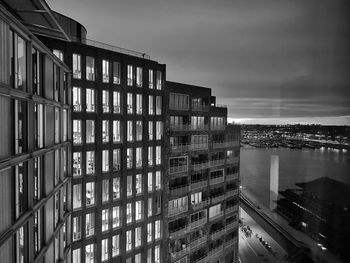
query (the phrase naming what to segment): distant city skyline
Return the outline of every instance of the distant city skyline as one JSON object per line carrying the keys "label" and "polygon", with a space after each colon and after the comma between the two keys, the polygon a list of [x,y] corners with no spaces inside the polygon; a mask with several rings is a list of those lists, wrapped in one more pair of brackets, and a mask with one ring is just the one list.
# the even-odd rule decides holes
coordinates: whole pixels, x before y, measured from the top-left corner
{"label": "distant city skyline", "polygon": [[[282,122],[297,118],[307,122],[312,122],[319,118],[325,123],[346,121],[349,126],[349,119],[341,116],[350,116],[350,81],[348,75],[350,64],[349,16],[350,6],[348,0],[317,0],[275,1],[271,0],[259,1],[231,1],[221,0],[213,2],[208,0],[178,1],[151,0],[143,1],[131,0],[127,1],[113,0],[104,0],[97,2],[93,0],[63,0],[59,1],[47,0],[52,9],[74,18],[88,27],[88,38],[147,53],[154,59],[167,65],[167,80],[180,82],[212,88],[217,96],[217,103],[228,105],[230,118],[249,119],[263,122],[267,119],[275,120],[275,116]],[[106,32],[115,32],[115,34],[106,34]]]}

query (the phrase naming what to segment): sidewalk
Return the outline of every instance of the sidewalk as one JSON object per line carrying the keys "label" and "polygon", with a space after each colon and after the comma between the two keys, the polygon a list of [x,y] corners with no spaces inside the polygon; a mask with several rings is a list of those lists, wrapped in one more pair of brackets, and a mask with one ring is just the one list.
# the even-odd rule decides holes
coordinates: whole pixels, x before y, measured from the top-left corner
{"label": "sidewalk", "polygon": [[276,213],[272,212],[258,201],[255,196],[245,189],[240,189],[243,195],[247,198],[254,204],[258,207],[259,211],[263,213],[271,219],[273,220],[280,226],[293,236],[294,238],[302,243],[312,251],[314,262],[335,263],[344,263],[340,259],[327,250],[323,251],[317,244],[315,240],[308,236],[306,234],[291,227],[285,219]]}

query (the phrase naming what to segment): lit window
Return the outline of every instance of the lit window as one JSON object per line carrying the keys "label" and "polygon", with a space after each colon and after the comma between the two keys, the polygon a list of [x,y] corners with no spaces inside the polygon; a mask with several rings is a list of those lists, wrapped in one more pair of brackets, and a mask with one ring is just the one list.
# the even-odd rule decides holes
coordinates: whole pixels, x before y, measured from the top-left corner
{"label": "lit window", "polygon": [[133,155],[132,148],[127,148],[127,168],[129,169],[133,168]]}
{"label": "lit window", "polygon": [[109,83],[110,74],[109,71],[109,61],[107,60],[102,60],[102,82],[105,83]]}
{"label": "lit window", "polygon": [[160,96],[156,96],[156,115],[161,115],[162,113],[162,97]]}
{"label": "lit window", "polygon": [[136,147],[136,168],[141,168],[142,166],[142,147],[138,147],[137,149]]}
{"label": "lit window", "polygon": [[160,220],[156,220],[155,223],[155,239],[159,239],[161,236],[161,224]]}
{"label": "lit window", "polygon": [[95,110],[95,94],[94,89],[86,89],[86,112],[94,112]]}
{"label": "lit window", "polygon": [[95,141],[95,121],[93,120],[86,120],[86,143],[94,143]]}
{"label": "lit window", "polygon": [[85,215],[85,233],[86,237],[89,237],[94,235],[94,228],[95,224],[94,213],[90,213]]}
{"label": "lit window", "polygon": [[54,215],[55,227],[56,227],[59,221],[60,213],[60,202],[59,193],[55,193],[54,198],[54,206],[55,210],[54,211]]}
{"label": "lit window", "polygon": [[161,171],[156,171],[155,176],[155,189],[157,190],[161,189]]}
{"label": "lit window", "polygon": [[153,148],[154,147],[150,146],[148,148],[148,166],[153,166]]}
{"label": "lit window", "polygon": [[132,203],[127,203],[126,216],[126,223],[131,223],[133,219],[132,216]]}
{"label": "lit window", "polygon": [[150,121],[148,123],[148,128],[149,140],[152,141],[153,139],[153,123],[154,122]]}
{"label": "lit window", "polygon": [[81,99],[81,88],[77,87],[73,87],[72,89],[73,97],[73,111],[78,112],[80,112],[82,110]]}
{"label": "lit window", "polygon": [[35,104],[34,110],[35,112],[35,133],[36,147],[38,148],[42,148],[44,145],[44,109],[42,104]]}
{"label": "lit window", "polygon": [[149,103],[148,101],[149,105],[147,106],[149,106],[148,113],[150,115],[154,115],[154,108],[153,95],[149,95]]}
{"label": "lit window", "polygon": [[113,236],[112,237],[112,257],[114,257],[118,255],[119,255],[120,251],[119,236],[120,235],[115,235]]}
{"label": "lit window", "polygon": [[142,125],[142,121],[136,121],[136,141],[142,141],[143,137],[142,135],[143,131]]}
{"label": "lit window", "polygon": [[136,221],[144,219],[143,218],[143,201],[139,200],[141,201],[136,201],[135,204],[135,219]]}
{"label": "lit window", "polygon": [[132,232],[133,231],[129,230],[127,231],[126,232],[126,251],[130,251],[132,248]]}
{"label": "lit window", "polygon": [[153,190],[153,174],[152,172],[148,172],[148,192],[152,192]]}
{"label": "lit window", "polygon": [[120,84],[121,74],[121,70],[120,63],[118,62],[113,62],[113,84]]}
{"label": "lit window", "polygon": [[63,62],[64,59],[63,52],[64,51],[60,50],[53,49],[53,54]]}
{"label": "lit window", "polygon": [[137,87],[142,87],[142,74],[143,72],[141,67],[136,67],[136,83]]}
{"label": "lit window", "polygon": [[63,142],[67,141],[68,139],[68,111],[67,109],[63,109]]}
{"label": "lit window", "polygon": [[80,249],[75,249],[73,250],[72,263],[81,263],[81,253]]}
{"label": "lit window", "polygon": [[127,178],[127,195],[128,197],[133,195],[133,187],[132,180],[133,182],[132,177],[133,179],[132,175],[128,175]]}
{"label": "lit window", "polygon": [[95,183],[93,182],[88,182],[90,183],[86,183],[86,204],[87,206],[94,205],[95,203]]}
{"label": "lit window", "polygon": [[162,89],[162,73],[161,71],[157,71],[157,81],[156,86],[157,84],[157,89],[160,90]]}
{"label": "lit window", "polygon": [[153,238],[153,232],[152,234],[153,230],[153,225],[152,223],[148,223],[147,226],[147,242],[152,242]]}
{"label": "lit window", "polygon": [[16,246],[15,251],[16,249],[16,255],[17,259],[16,263],[23,263],[24,261],[25,247],[25,243],[24,228],[22,225],[16,232]]}
{"label": "lit window", "polygon": [[81,217],[79,216],[77,217],[73,217],[73,241],[76,241],[81,239]]}
{"label": "lit window", "polygon": [[149,89],[153,89],[154,87],[153,74],[153,70],[151,69],[149,69]]}
{"label": "lit window", "polygon": [[142,96],[142,94],[136,94],[136,114],[141,115],[142,115],[143,111]]}
{"label": "lit window", "polygon": [[161,146],[156,146],[156,165],[160,165],[161,163]]}
{"label": "lit window", "polygon": [[119,171],[120,169],[120,149],[114,149],[113,152],[113,171]]}
{"label": "lit window", "polygon": [[42,157],[35,157],[34,160],[34,201],[37,202],[41,197],[41,191],[43,171],[43,165],[42,167],[43,161]]}
{"label": "lit window", "polygon": [[114,120],[113,123],[113,143],[121,142],[121,138],[120,121],[118,120]]}
{"label": "lit window", "polygon": [[156,140],[161,140],[163,135],[163,126],[161,121],[157,121],[156,124]]}
{"label": "lit window", "polygon": [[95,59],[93,57],[87,56],[86,59],[86,80],[93,81],[95,80]]}
{"label": "lit window", "polygon": [[26,102],[17,100],[14,100],[14,116],[15,114],[14,123],[14,133],[15,153],[16,154],[22,153],[24,149],[23,148],[25,145],[25,139],[24,134],[23,134],[26,129],[26,127],[24,119],[25,113],[23,110],[26,109]]}
{"label": "lit window", "polygon": [[92,263],[96,262],[94,260],[94,244],[89,244],[85,246],[85,263]]}
{"label": "lit window", "polygon": [[121,107],[120,92],[114,91],[113,94],[113,113],[121,113]]}
{"label": "lit window", "polygon": [[95,172],[95,152],[93,151],[87,151],[86,154],[86,174],[94,174]]}
{"label": "lit window", "polygon": [[101,242],[101,260],[104,261],[108,260],[108,239],[103,239]]}
{"label": "lit window", "polygon": [[128,86],[132,86],[133,84],[133,66],[131,65],[127,65],[127,84]]}
{"label": "lit window", "polygon": [[74,54],[73,52],[73,78],[77,79],[81,79],[81,56],[78,54]]}
{"label": "lit window", "polygon": [[107,90],[103,90],[102,93],[102,112],[104,113],[108,113],[110,111],[109,104],[109,92]]}
{"label": "lit window", "polygon": [[105,143],[109,142],[109,121],[107,120],[103,120],[102,123],[102,142]]}
{"label": "lit window", "polygon": [[127,123],[127,140],[128,142],[132,142],[133,140],[133,121],[128,120]]}
{"label": "lit window", "polygon": [[137,174],[136,177],[136,195],[142,194],[143,190],[142,181],[142,174]]}
{"label": "lit window", "polygon": [[120,197],[120,179],[118,176],[117,178],[113,178],[113,200],[119,199]]}
{"label": "lit window", "polygon": [[102,231],[107,231],[109,228],[108,216],[109,212],[108,214],[108,209],[103,209],[102,212]]}
{"label": "lit window", "polygon": [[108,202],[109,200],[109,181],[110,180],[106,179],[102,181],[102,202]]}
{"label": "lit window", "polygon": [[152,216],[153,212],[152,203],[153,202],[152,197],[149,197],[148,200],[148,212],[147,213],[149,217]]}
{"label": "lit window", "polygon": [[147,251],[147,263],[153,263],[152,260],[152,248],[149,248]]}
{"label": "lit window", "polygon": [[109,170],[109,150],[103,150],[102,153],[102,172],[108,172]]}
{"label": "lit window", "polygon": [[42,242],[41,243],[42,233],[42,226],[43,228],[41,213],[41,209],[40,209],[36,211],[34,215],[34,244],[35,254],[37,255],[39,252],[40,251]]}
{"label": "lit window", "polygon": [[133,114],[133,94],[131,93],[127,93],[127,113],[129,114]]}
{"label": "lit window", "polygon": [[81,125],[81,120],[73,120],[73,144],[81,144],[82,142]]}
{"label": "lit window", "polygon": [[135,227],[135,248],[139,247],[140,245],[141,247],[141,235],[142,229],[141,227],[137,227],[136,229]]}
{"label": "lit window", "polygon": [[112,228],[115,228],[120,226],[120,210],[119,206],[115,206],[117,207],[113,207],[112,214]]}
{"label": "lit window", "polygon": [[82,202],[82,197],[81,184],[76,184],[78,185],[73,185],[73,209],[81,208]]}
{"label": "lit window", "polygon": [[158,244],[156,247],[155,245],[154,254],[154,263],[160,263],[160,247]]}
{"label": "lit window", "polygon": [[135,255],[135,261],[133,262],[137,263],[141,263],[141,253],[139,253]]}

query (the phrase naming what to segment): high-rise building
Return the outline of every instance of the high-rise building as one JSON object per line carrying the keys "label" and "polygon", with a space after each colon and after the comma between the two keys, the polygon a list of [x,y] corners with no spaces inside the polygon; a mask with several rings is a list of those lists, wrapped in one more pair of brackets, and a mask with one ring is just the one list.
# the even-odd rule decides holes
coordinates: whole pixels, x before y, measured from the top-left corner
{"label": "high-rise building", "polygon": [[[1,66],[0,77],[1,123],[7,124],[0,128],[0,181],[1,193],[0,208],[5,212],[0,222],[0,254],[6,257],[6,262],[125,262],[129,263],[202,262],[235,262],[237,257],[239,133],[237,126],[226,125],[227,108],[216,105],[210,89],[166,81],[166,66],[150,59],[147,54],[120,48],[87,39],[87,32],[83,25],[70,18],[55,12],[42,0],[11,1],[1,1],[0,29],[2,45],[0,51]],[[28,211],[16,218],[18,206]],[[27,84],[26,88],[19,87],[20,79]],[[18,41],[16,31],[23,41]],[[19,196],[11,194],[19,190]]]}
{"label": "high-rise building", "polygon": [[57,262],[61,260],[66,261],[69,256],[66,248],[70,246],[71,210],[71,200],[70,196],[71,188],[71,137],[70,72],[69,68],[64,64],[24,26],[25,20],[21,21],[0,4],[0,184],[0,261],[21,263],[28,262]]}
{"label": "high-rise building", "polygon": [[206,262],[236,262],[238,249],[238,209],[239,165],[239,139],[240,131],[238,126],[232,125],[227,125],[227,107],[217,105],[215,99],[211,94],[211,89],[167,81],[166,86],[167,122],[166,131],[167,159],[166,188],[167,200],[165,214],[167,228],[164,230],[169,238],[169,257],[168,262],[182,263],[193,262],[199,263]]}

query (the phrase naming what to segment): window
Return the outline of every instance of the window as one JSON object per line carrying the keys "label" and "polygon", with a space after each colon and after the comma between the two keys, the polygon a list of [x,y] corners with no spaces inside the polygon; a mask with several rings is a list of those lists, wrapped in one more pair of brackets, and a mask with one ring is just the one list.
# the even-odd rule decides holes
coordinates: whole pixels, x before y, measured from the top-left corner
{"label": "window", "polygon": [[161,163],[161,146],[156,146],[156,165],[160,165]]}
{"label": "window", "polygon": [[131,65],[127,65],[127,84],[128,86],[132,86],[133,84],[133,66]]}
{"label": "window", "polygon": [[41,69],[42,65],[41,64],[41,55],[39,51],[37,49],[33,48],[32,49],[32,70],[33,88],[33,94],[40,95],[41,95],[41,86],[40,88]]}
{"label": "window", "polygon": [[109,216],[108,209],[103,209],[102,212],[102,232],[107,231],[109,229],[108,218]]}
{"label": "window", "polygon": [[128,120],[127,123],[127,140],[128,142],[132,142],[133,140],[133,121]]}
{"label": "window", "polygon": [[133,179],[132,175],[128,175],[127,178],[127,195],[128,197],[133,195],[133,187],[132,180],[133,182],[132,177]]}
{"label": "window", "polygon": [[151,69],[149,69],[149,89],[153,89],[154,87],[153,74],[153,70]]}
{"label": "window", "polygon": [[148,148],[148,166],[153,166],[153,148],[154,147],[150,146]]}
{"label": "window", "polygon": [[81,79],[81,56],[82,55],[73,53],[73,63],[72,61],[73,67],[73,78],[76,79]]}
{"label": "window", "polygon": [[127,231],[126,232],[126,251],[130,251],[132,248],[132,232],[133,231],[129,230]]}
{"label": "window", "polygon": [[120,247],[119,240],[120,240],[119,235],[115,235],[113,236],[112,237],[112,257],[114,257],[118,255],[119,255],[120,251]]}
{"label": "window", "polygon": [[126,216],[126,223],[131,223],[133,219],[132,216],[132,203],[127,203]]}
{"label": "window", "polygon": [[113,171],[119,171],[120,169],[120,159],[121,161],[120,154],[120,149],[114,149],[113,152]]}
{"label": "window", "polygon": [[137,147],[136,150],[136,168],[141,168],[142,166],[142,147]]}
{"label": "window", "polygon": [[102,60],[102,82],[105,83],[109,83],[110,74],[109,71],[109,61],[107,60]]}
{"label": "window", "polygon": [[102,123],[102,142],[104,143],[108,143],[109,141],[109,121],[107,120],[103,120]]}
{"label": "window", "polygon": [[93,57],[87,56],[86,59],[86,80],[93,81],[95,80],[95,59]]}
{"label": "window", "polygon": [[93,120],[86,120],[86,143],[94,143],[95,141],[95,121]]}
{"label": "window", "polygon": [[58,221],[59,223],[60,213],[60,201],[59,194],[58,192],[54,194],[54,209],[55,207],[54,214],[54,219],[55,225],[53,226],[57,227]]}
{"label": "window", "polygon": [[109,104],[109,92],[107,90],[103,90],[102,93],[102,112],[104,113],[108,113],[110,111]]}
{"label": "window", "polygon": [[121,142],[121,138],[120,121],[118,120],[114,120],[113,123],[113,143],[116,143]]}
{"label": "window", "polygon": [[118,206],[114,207],[113,206],[112,215],[112,228],[115,228],[120,226],[120,207]]}
{"label": "window", "polygon": [[109,150],[103,150],[102,153],[102,172],[108,172],[109,170]]}
{"label": "window", "polygon": [[53,54],[63,62],[64,62],[64,54],[62,50],[59,50],[53,49]]}
{"label": "window", "polygon": [[161,188],[161,171],[156,171],[155,176],[155,188],[156,190],[160,190]]}
{"label": "window", "polygon": [[142,87],[142,74],[143,72],[141,67],[136,67],[136,86],[138,87]]}
{"label": "window", "polygon": [[16,263],[24,263],[25,255],[25,243],[24,228],[22,225],[16,232],[16,249],[15,247],[16,253]]}
{"label": "window", "polygon": [[82,143],[81,126],[81,120],[73,120],[73,144],[80,144]]}
{"label": "window", "polygon": [[113,84],[120,84],[121,74],[121,70],[120,63],[118,62],[113,62]]}
{"label": "window", "polygon": [[147,213],[149,217],[152,216],[153,212],[152,201],[153,203],[153,200],[151,196],[149,199],[148,197],[148,212]]}
{"label": "window", "polygon": [[95,94],[94,89],[91,89],[87,88],[86,91],[86,112],[95,112]]}
{"label": "window", "polygon": [[80,249],[75,249],[73,250],[72,263],[81,263],[81,253]]}
{"label": "window", "polygon": [[161,115],[162,113],[162,97],[160,96],[156,96],[156,115]]}
{"label": "window", "polygon": [[42,243],[41,241],[42,237],[43,223],[42,225],[41,208],[34,213],[34,247],[35,253],[36,255],[40,252]]}
{"label": "window", "polygon": [[14,112],[15,118],[14,123],[15,127],[14,136],[15,150],[15,154],[18,154],[23,152],[25,144],[25,139],[24,132],[26,131],[26,127],[24,119],[26,107],[26,102],[17,100],[14,100]]}
{"label": "window", "polygon": [[169,108],[171,109],[184,110],[188,110],[189,108],[189,95],[183,94],[174,93],[170,93],[169,98]]}
{"label": "window", "polygon": [[160,263],[160,247],[158,244],[156,247],[155,245],[154,254],[154,263]]}
{"label": "window", "polygon": [[54,134],[55,142],[56,144],[60,142],[60,131],[61,127],[60,120],[60,112],[59,108],[55,107],[55,117]]}
{"label": "window", "polygon": [[35,125],[34,130],[35,128],[35,133],[36,147],[39,148],[43,148],[44,146],[44,106],[41,104],[35,104],[34,108],[35,114],[34,119],[35,117]]}
{"label": "window", "polygon": [[113,178],[113,200],[119,199],[120,197],[120,179],[118,176],[117,178]]}
{"label": "window", "polygon": [[136,141],[142,141],[142,140],[143,135],[142,137],[143,130],[142,128],[143,124],[142,126],[142,121],[136,121]]}
{"label": "window", "polygon": [[139,247],[140,245],[141,247],[141,235],[142,229],[141,227],[137,227],[136,229],[135,227],[135,248]]}
{"label": "window", "polygon": [[153,123],[154,122],[150,121],[148,123],[148,132],[149,136],[148,136],[150,141],[154,140],[153,139]]}
{"label": "window", "polygon": [[218,204],[209,208],[209,218],[212,218],[222,213],[221,208],[221,204]]}
{"label": "window", "polygon": [[148,172],[148,181],[147,179],[148,183],[148,192],[152,192],[153,190],[153,174],[152,172]]}
{"label": "window", "polygon": [[53,66],[54,73],[53,77],[54,91],[54,99],[55,101],[59,101],[59,95],[60,79],[60,69],[55,63]]}
{"label": "window", "polygon": [[101,261],[105,261],[108,260],[108,239],[103,239],[101,242]]}
{"label": "window", "polygon": [[63,126],[62,124],[63,128],[63,142],[67,141],[68,139],[68,113],[67,109],[63,109]]}
{"label": "window", "polygon": [[11,63],[14,63],[15,65],[11,64],[11,69],[14,69],[14,72],[10,71],[11,77],[11,79],[14,83],[14,88],[26,91],[26,76],[27,64],[26,43],[22,38],[15,33],[14,34],[14,53],[12,50],[11,57]]}
{"label": "window", "polygon": [[117,114],[121,113],[121,105],[120,92],[118,91],[114,91],[113,94],[113,113]]}
{"label": "window", "polygon": [[147,242],[152,242],[153,238],[153,232],[152,234],[153,230],[153,225],[152,223],[148,223],[147,226]]}
{"label": "window", "polygon": [[148,114],[150,115],[154,115],[154,108],[153,95],[149,95],[149,103],[148,107],[149,105]]}
{"label": "window", "polygon": [[141,201],[136,201],[135,204],[135,219],[136,221],[144,219],[143,218],[143,201],[139,200]]}
{"label": "window", "polygon": [[163,135],[163,125],[161,124],[164,124],[160,121],[157,121],[156,124],[156,140],[161,140]]}
{"label": "window", "polygon": [[142,194],[143,190],[142,178],[142,174],[138,174],[135,176],[136,178],[135,182],[136,181],[135,183],[136,185],[135,189],[136,187],[136,195]]}
{"label": "window", "polygon": [[157,87],[157,90],[161,90],[162,88],[162,73],[161,71],[157,71],[157,85],[156,83]]}
{"label": "window", "polygon": [[158,221],[155,221],[155,239],[159,239],[161,236],[161,224],[160,220],[156,220]]}
{"label": "window", "polygon": [[34,160],[34,201],[37,202],[41,197],[42,188],[41,190],[42,183],[43,171],[43,164],[42,159],[44,157],[35,157]]}
{"label": "window", "polygon": [[141,263],[141,253],[139,253],[135,255],[135,261],[133,262],[137,263]]}
{"label": "window", "polygon": [[94,244],[89,244],[85,246],[85,263],[92,263],[96,262],[94,260]]}
{"label": "window", "polygon": [[73,217],[73,241],[76,241],[81,239],[81,217],[79,216],[75,217]]}
{"label": "window", "polygon": [[127,148],[127,168],[129,169],[133,168],[133,155],[132,148]]}
{"label": "window", "polygon": [[77,185],[73,185],[73,209],[81,208],[82,202],[82,197],[81,184],[75,184]]}
{"label": "window", "polygon": [[143,109],[142,98],[142,94],[136,94],[136,114],[141,115],[142,115]]}
{"label": "window", "polygon": [[106,179],[102,181],[102,202],[104,203],[109,201],[109,181],[110,180]]}
{"label": "window", "polygon": [[95,172],[95,152],[93,151],[87,151],[86,154],[86,174],[94,174]]}
{"label": "window", "polygon": [[56,186],[58,183],[60,179],[60,175],[59,171],[60,165],[60,159],[59,150],[55,150],[54,155],[54,185]]}
{"label": "window", "polygon": [[85,215],[85,236],[88,237],[93,236],[94,234],[94,228],[95,222],[94,213],[89,213]]}
{"label": "window", "polygon": [[78,112],[80,112],[82,110],[81,99],[81,88],[77,87],[73,87],[72,91],[73,93],[73,111]]}
{"label": "window", "polygon": [[127,93],[127,113],[129,114],[133,114],[133,94],[131,93]]}

